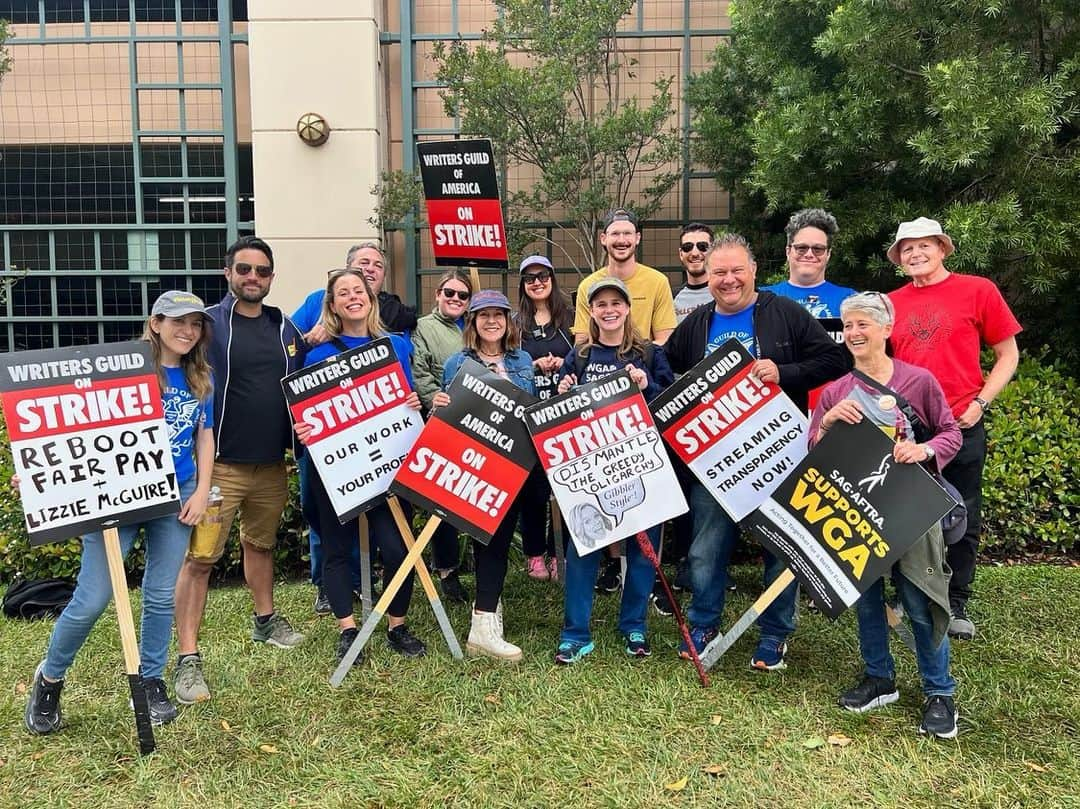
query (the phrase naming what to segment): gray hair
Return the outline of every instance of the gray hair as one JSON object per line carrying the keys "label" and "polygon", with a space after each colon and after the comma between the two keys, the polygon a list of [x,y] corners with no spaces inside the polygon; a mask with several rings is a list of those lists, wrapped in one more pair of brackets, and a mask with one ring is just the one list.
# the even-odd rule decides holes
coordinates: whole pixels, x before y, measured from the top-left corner
{"label": "gray hair", "polygon": [[869,291],[854,294],[843,300],[840,306],[841,318],[851,311],[858,311],[866,313],[878,324],[884,326],[892,324],[895,318],[895,310],[887,295],[879,292]]}
{"label": "gray hair", "polygon": [[373,241],[364,241],[350,247],[345,258],[345,266],[349,267],[354,257],[360,250],[367,249],[375,249],[382,257],[385,264],[387,258],[386,254],[378,243]]}
{"label": "gray hair", "polygon": [[750,263],[755,263],[755,258],[751,247],[747,239],[743,236],[739,234],[731,232],[722,232],[711,242],[710,246],[706,252],[704,258],[706,262],[715,251],[725,248],[737,247],[746,251]]}
{"label": "gray hair", "polygon": [[806,208],[793,213],[785,228],[786,240],[787,247],[792,244],[795,236],[802,229],[812,227],[823,231],[827,238],[827,245],[831,247],[832,239],[839,229],[836,219],[829,213],[819,208]]}

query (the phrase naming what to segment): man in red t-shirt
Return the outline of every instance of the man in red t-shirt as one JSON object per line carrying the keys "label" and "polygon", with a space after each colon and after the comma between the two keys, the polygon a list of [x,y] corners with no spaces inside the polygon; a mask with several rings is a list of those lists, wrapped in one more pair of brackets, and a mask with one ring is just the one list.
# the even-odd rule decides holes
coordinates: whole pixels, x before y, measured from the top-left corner
{"label": "man in red t-shirt", "polygon": [[[889,295],[897,313],[892,338],[895,357],[930,370],[938,380],[962,432],[963,444],[958,454],[942,472],[964,497],[969,523],[962,539],[946,549],[951,572],[950,599],[953,614],[949,636],[971,640],[976,629],[965,611],[974,576],[980,528],[981,488],[986,449],[986,438],[982,416],[1016,371],[1019,357],[1016,336],[1022,329],[995,284],[986,278],[949,273],[942,262],[955,250],[951,239],[936,221],[922,216],[914,221],[901,223],[887,257],[900,267],[912,281]],[[994,351],[995,362],[985,378],[980,363],[980,346],[987,345]]]}

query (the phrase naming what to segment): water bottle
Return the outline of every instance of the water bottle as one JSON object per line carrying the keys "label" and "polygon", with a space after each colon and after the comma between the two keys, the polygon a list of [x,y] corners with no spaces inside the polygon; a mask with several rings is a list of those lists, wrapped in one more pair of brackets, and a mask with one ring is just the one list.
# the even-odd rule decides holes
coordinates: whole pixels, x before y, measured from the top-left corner
{"label": "water bottle", "polygon": [[214,554],[222,525],[221,509],[223,497],[218,486],[212,486],[208,496],[207,507],[202,520],[196,526],[191,539],[190,548],[190,554],[194,557],[209,557]]}

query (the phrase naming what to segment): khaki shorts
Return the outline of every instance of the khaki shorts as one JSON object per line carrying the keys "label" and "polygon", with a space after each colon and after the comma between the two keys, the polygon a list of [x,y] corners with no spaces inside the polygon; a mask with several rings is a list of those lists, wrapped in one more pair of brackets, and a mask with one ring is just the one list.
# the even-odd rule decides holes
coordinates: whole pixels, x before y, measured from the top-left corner
{"label": "khaki shorts", "polygon": [[203,548],[197,553],[190,548],[188,557],[197,562],[214,564],[222,557],[236,513],[240,512],[240,540],[258,549],[269,550],[275,547],[279,524],[288,499],[288,483],[285,461],[274,464],[235,464],[215,462],[211,485],[219,487],[223,500],[221,508],[221,525],[216,541],[211,549]]}

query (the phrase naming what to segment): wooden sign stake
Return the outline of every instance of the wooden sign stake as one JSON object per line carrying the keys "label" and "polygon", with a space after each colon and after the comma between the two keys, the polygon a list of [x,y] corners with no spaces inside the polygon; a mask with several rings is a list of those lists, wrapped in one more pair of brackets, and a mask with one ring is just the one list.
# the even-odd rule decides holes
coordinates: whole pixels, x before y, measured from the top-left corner
{"label": "wooden sign stake", "polygon": [[767,608],[795,578],[790,569],[785,569],[738,620],[727,633],[714,639],[706,648],[701,656],[701,660],[706,670],[710,669],[717,661]]}

